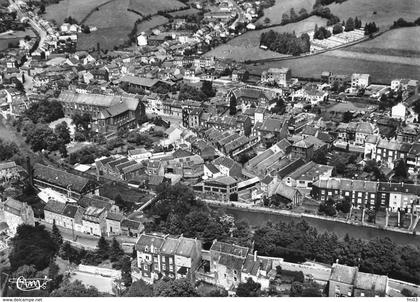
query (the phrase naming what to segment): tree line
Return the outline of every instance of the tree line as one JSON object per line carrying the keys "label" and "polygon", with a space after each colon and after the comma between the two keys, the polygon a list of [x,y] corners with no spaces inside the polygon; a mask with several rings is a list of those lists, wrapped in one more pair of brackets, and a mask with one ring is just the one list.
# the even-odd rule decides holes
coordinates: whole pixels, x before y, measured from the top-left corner
{"label": "tree line", "polygon": [[403,18],[400,18],[393,22],[393,25],[391,25],[390,29],[392,29],[404,27],[411,27],[420,26],[420,17],[413,22],[407,21]]}
{"label": "tree line", "polygon": [[285,54],[296,56],[310,51],[310,39],[309,35],[305,33],[298,38],[295,33],[280,33],[270,30],[270,31],[262,33],[260,39],[260,45],[264,45],[270,50]]}

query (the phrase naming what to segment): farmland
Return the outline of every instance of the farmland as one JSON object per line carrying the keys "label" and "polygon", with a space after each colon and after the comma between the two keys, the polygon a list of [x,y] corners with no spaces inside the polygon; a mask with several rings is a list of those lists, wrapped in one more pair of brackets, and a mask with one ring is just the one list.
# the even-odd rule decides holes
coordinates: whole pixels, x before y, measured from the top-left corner
{"label": "farmland", "polygon": [[129,4],[128,8],[137,12],[144,16],[149,15],[153,15],[160,11],[164,11],[173,10],[185,7],[183,3],[176,0],[129,0]]}
{"label": "farmland", "polygon": [[98,42],[100,45],[101,49],[105,49],[112,50],[116,46],[123,44],[128,38],[128,34],[131,29],[118,27],[117,28],[113,28],[99,29],[96,31],[89,34],[80,33],[78,36],[77,50],[88,50],[92,48],[96,48]]}
{"label": "farmland", "polygon": [[389,84],[392,79],[399,78],[417,78],[420,73],[420,65],[415,65],[410,63],[410,65],[395,62],[385,63],[381,60],[370,60],[362,58],[357,59],[344,56],[339,56],[332,51],[327,53],[308,57],[274,62],[269,62],[262,64],[258,64],[248,65],[251,74],[260,74],[262,71],[272,67],[287,67],[291,68],[292,76],[298,77],[315,78],[320,78],[321,71],[329,71],[335,73],[342,73],[346,74],[357,73],[369,73],[372,77],[372,81],[375,83]]}
{"label": "farmland", "polygon": [[300,35],[302,33],[313,30],[316,23],[320,26],[326,24],[326,20],[316,16],[314,16],[296,23],[284,25],[285,26],[278,26],[267,29],[253,31],[249,31],[242,35],[233,39],[225,44],[217,47],[205,55],[208,56],[213,56],[221,58],[231,58],[240,61],[261,59],[282,57],[283,55],[275,52],[265,51],[259,48],[259,43],[261,34],[270,30],[273,30],[279,32],[291,32],[295,31],[296,35]]}
{"label": "farmland", "polygon": [[65,18],[70,16],[74,18],[80,22],[81,20],[89,14],[89,12],[99,5],[105,3],[110,0],[62,0],[55,4],[48,5],[46,8],[46,12],[45,17],[48,20],[55,20],[58,25],[62,24]]}
{"label": "farmland", "polygon": [[384,27],[388,28],[395,20],[401,17],[409,21],[413,21],[419,17],[420,13],[420,1],[416,0],[368,0],[370,1],[362,0],[349,0],[339,4],[333,4],[329,6],[333,14],[338,16],[341,19],[346,19],[349,17],[357,17],[362,20],[363,24],[366,22],[374,22],[382,29]]}
{"label": "farmland", "polygon": [[162,16],[158,15],[154,16],[149,20],[145,21],[144,21],[138,24],[137,29],[137,34],[139,34],[143,32],[146,32],[153,28],[164,24],[168,22],[168,19]]}
{"label": "farmland", "polygon": [[275,5],[264,10],[264,16],[257,21],[257,23],[262,23],[265,18],[269,18],[271,20],[271,24],[277,24],[281,23],[283,13],[287,13],[289,15],[291,7],[292,9],[293,7],[295,11],[298,15],[300,9],[305,8],[309,14],[311,11],[315,0],[276,0]]}
{"label": "farmland", "polygon": [[376,54],[394,56],[413,57],[420,57],[420,41],[420,27],[412,27],[410,28],[401,28],[392,30],[372,40],[358,44],[358,45],[347,48],[346,50],[356,52],[371,54]]}
{"label": "farmland", "polygon": [[135,21],[141,17],[134,13],[127,10],[130,0],[115,0],[108,3],[97,10],[91,14],[84,23],[85,24],[91,26],[95,26],[100,29],[109,28],[128,28],[127,34],[133,28]]}
{"label": "farmland", "polygon": [[186,16],[198,14],[200,11],[194,8],[188,8],[190,9],[182,10],[170,13],[171,16],[175,18],[185,17]]}

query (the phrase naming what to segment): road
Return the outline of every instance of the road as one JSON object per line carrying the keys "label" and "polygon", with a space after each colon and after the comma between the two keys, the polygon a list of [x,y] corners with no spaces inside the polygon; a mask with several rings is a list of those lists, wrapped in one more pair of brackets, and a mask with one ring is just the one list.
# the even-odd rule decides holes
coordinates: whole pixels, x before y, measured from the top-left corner
{"label": "road", "polygon": [[236,25],[239,23],[244,23],[248,20],[245,17],[244,11],[242,9],[237,3],[235,0],[231,0],[230,3],[234,6],[238,16],[236,20],[232,23],[231,27],[236,28]]}
{"label": "road", "polygon": [[18,4],[13,1],[15,0],[9,0],[11,7],[17,10],[17,14],[20,18],[24,17],[28,18],[29,22],[31,26],[37,33],[40,39],[38,47],[39,50],[43,45],[47,36],[47,32],[43,27],[43,26],[39,24],[34,20],[25,12],[22,10]]}

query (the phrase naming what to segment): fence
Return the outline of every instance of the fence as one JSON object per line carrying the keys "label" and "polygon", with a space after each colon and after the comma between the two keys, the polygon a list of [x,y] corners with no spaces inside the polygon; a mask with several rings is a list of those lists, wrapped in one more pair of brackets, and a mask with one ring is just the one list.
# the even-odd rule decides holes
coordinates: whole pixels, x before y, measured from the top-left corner
{"label": "fence", "polygon": [[107,277],[117,278],[121,278],[121,271],[107,268],[100,268],[102,267],[84,265],[80,264],[78,267],[78,269],[79,271]]}

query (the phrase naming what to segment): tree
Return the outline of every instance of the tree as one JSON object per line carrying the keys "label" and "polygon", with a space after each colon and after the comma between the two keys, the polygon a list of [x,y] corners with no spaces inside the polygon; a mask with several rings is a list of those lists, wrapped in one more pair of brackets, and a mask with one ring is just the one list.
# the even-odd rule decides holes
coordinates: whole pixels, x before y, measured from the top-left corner
{"label": "tree", "polygon": [[341,24],[337,23],[339,24],[335,24],[333,27],[333,34],[335,35],[343,32],[343,28]]}
{"label": "tree", "polygon": [[48,278],[52,280],[48,283],[48,291],[51,292],[59,287],[60,283],[62,282],[63,276],[61,275],[59,275],[59,268],[57,264],[55,263],[55,259],[53,258],[51,258],[48,270]]}
{"label": "tree", "polygon": [[44,270],[49,264],[51,259],[57,251],[57,245],[51,237],[50,232],[45,229],[45,226],[41,225],[32,226],[30,225],[22,224],[17,227],[16,235],[11,240],[11,248],[12,246],[9,256],[12,271],[23,265],[33,265],[38,270]]}
{"label": "tree", "polygon": [[77,280],[73,282],[65,281],[59,288],[55,290],[51,293],[50,297],[99,297],[101,296],[97,288],[96,288],[92,286],[87,287],[83,285],[81,281]]}
{"label": "tree", "polygon": [[125,296],[130,297],[153,297],[153,287],[144,281],[140,279],[140,280],[133,282],[129,288]]}
{"label": "tree", "polygon": [[60,138],[61,143],[66,144],[70,143],[71,139],[69,127],[65,121],[64,121],[61,123],[56,125],[54,132],[56,135],[59,140]]}
{"label": "tree", "polygon": [[131,269],[131,262],[129,257],[125,256],[122,260],[121,274],[121,278],[124,285],[124,286],[128,287],[132,284]]}
{"label": "tree", "polygon": [[237,101],[236,96],[232,93],[231,92],[230,101],[230,107],[229,107],[230,109],[229,114],[232,115],[236,115],[237,110],[236,105],[237,107]]}
{"label": "tree", "polygon": [[201,91],[208,97],[213,97],[217,94],[216,93],[215,89],[214,89],[211,81],[206,81],[206,80],[202,82]]}
{"label": "tree", "polygon": [[353,18],[349,17],[346,22],[345,29],[346,32],[353,31],[355,28],[355,26]]}
{"label": "tree", "polygon": [[153,290],[154,296],[165,297],[197,297],[198,295],[197,291],[194,288],[191,282],[188,279],[183,278],[179,279],[171,280],[166,280],[162,279],[153,285]]}
{"label": "tree", "polygon": [[291,284],[290,293],[290,297],[301,297],[303,292],[303,284],[300,282],[299,282],[296,281]]}
{"label": "tree", "polygon": [[108,259],[110,250],[109,244],[107,240],[106,240],[102,235],[98,241],[97,247],[96,254],[98,257],[99,258],[104,259],[102,260]]}
{"label": "tree", "polygon": [[283,13],[282,18],[281,24],[282,22],[282,24],[286,24],[290,22],[290,19],[287,13]]}
{"label": "tree", "polygon": [[264,20],[265,25],[266,24],[269,24],[271,22],[270,18],[266,17]]}
{"label": "tree", "polygon": [[294,8],[291,8],[290,11],[290,20],[293,21],[297,20],[298,18],[297,14],[295,12]]}
{"label": "tree", "polygon": [[403,159],[399,159],[397,163],[394,168],[394,176],[404,178],[402,179],[406,179],[408,176],[408,169],[404,160]]}
{"label": "tree", "polygon": [[246,283],[239,283],[239,284],[236,290],[236,295],[239,297],[259,297],[261,292],[261,284],[256,282],[251,278],[248,278]]}
{"label": "tree", "polygon": [[124,254],[124,252],[121,247],[119,242],[117,241],[115,237],[114,237],[111,244],[109,255],[111,262],[119,261]]}
{"label": "tree", "polygon": [[46,10],[45,4],[41,3],[39,8],[39,12],[41,15],[45,13],[45,8]]}
{"label": "tree", "polygon": [[343,114],[342,118],[342,122],[345,123],[347,123],[351,121],[353,118],[353,114],[351,112],[347,111]]}
{"label": "tree", "polygon": [[307,17],[308,15],[308,13],[306,9],[304,8],[302,8],[301,10],[300,8],[299,15],[300,16],[303,18]]}
{"label": "tree", "polygon": [[30,144],[33,151],[35,152],[40,151],[46,149],[50,151],[58,150],[58,142],[57,137],[51,129],[45,124],[38,124],[31,130],[30,130],[26,138],[26,142]]}
{"label": "tree", "polygon": [[349,213],[352,205],[351,202],[350,198],[346,196],[346,197],[339,202],[336,207],[337,209],[338,210],[344,213]]}
{"label": "tree", "polygon": [[56,225],[55,220],[53,221],[52,230],[52,236],[51,234],[52,239],[55,243],[57,247],[57,251],[59,250],[63,242],[63,239],[60,231]]}

